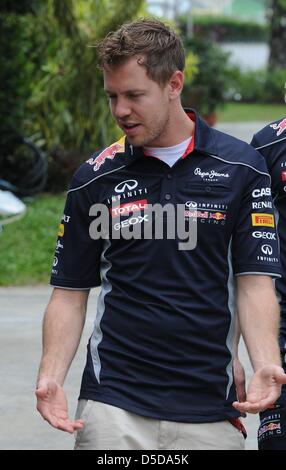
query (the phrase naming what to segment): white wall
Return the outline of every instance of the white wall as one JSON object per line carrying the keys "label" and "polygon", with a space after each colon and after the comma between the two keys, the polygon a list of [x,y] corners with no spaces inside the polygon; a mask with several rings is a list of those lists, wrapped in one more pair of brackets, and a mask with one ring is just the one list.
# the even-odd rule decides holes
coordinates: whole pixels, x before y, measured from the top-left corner
{"label": "white wall", "polygon": [[267,66],[269,54],[269,47],[267,43],[221,43],[220,45],[223,50],[232,53],[229,59],[230,63],[239,66],[240,69],[244,71],[251,70],[256,70],[264,68]]}

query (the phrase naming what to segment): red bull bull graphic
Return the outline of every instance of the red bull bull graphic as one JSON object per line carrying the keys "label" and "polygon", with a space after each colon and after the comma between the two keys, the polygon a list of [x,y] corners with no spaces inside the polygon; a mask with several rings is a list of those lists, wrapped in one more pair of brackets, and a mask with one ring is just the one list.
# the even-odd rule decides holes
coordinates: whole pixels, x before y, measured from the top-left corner
{"label": "red bull bull graphic", "polygon": [[275,431],[275,430],[281,433],[281,427],[280,423],[278,423],[270,422],[270,423],[263,425],[265,426],[260,427],[258,434],[258,437],[260,437],[265,433],[271,431]]}
{"label": "red bull bull graphic", "polygon": [[276,135],[279,136],[286,130],[286,118],[284,118],[281,122],[270,125],[270,127],[277,131]]}
{"label": "red bull bull graphic", "polygon": [[123,138],[117,142],[113,144],[101,152],[98,156],[94,158],[90,158],[87,162],[89,164],[95,167],[92,169],[97,172],[99,169],[104,163],[106,159],[113,159],[117,153],[123,153],[124,151],[124,144],[125,138]]}
{"label": "red bull bull graphic", "polygon": [[213,213],[210,213],[210,218],[212,218],[216,220],[225,220],[226,218],[226,214],[222,214],[221,212],[214,212],[216,213],[211,214]]}

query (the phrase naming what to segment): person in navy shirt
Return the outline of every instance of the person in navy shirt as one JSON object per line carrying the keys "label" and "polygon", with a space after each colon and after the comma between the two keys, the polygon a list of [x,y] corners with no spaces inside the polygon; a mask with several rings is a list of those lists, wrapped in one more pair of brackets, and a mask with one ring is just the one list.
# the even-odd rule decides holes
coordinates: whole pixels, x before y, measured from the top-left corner
{"label": "person in navy shirt", "polygon": [[[59,230],[51,279],[54,290],[44,318],[43,333],[43,352],[36,391],[38,411],[52,426],[71,433],[77,431],[75,449],[244,449],[244,431],[239,419],[241,413],[262,411],[277,399],[286,377],[281,366],[277,338],[279,313],[272,279],[280,276],[277,236],[274,221],[269,175],[263,157],[247,144],[211,128],[191,109],[183,109],[180,98],[183,86],[185,56],[181,42],[177,35],[160,21],[146,18],[123,25],[119,30],[109,34],[98,48],[104,83],[112,114],[124,134],[121,139],[96,153],[77,171],[72,180]],[[101,285],[94,329],[89,341],[76,419],[69,419],[63,383],[79,343],[90,289]],[[232,370],[235,300],[238,305],[239,321],[254,369],[254,374],[244,403],[237,402]]]}
{"label": "person in navy shirt", "polygon": [[[286,203],[286,117],[285,117],[269,124],[254,135],[251,144],[264,156],[272,181],[272,190],[275,208],[278,214],[277,221],[277,228],[280,245],[280,253],[282,277],[276,280],[276,288],[279,296],[281,312],[279,342],[283,367],[286,370],[285,356],[286,352]],[[259,450],[286,450],[286,387],[283,386],[281,395],[273,407],[260,413],[260,426],[258,430],[258,446]]]}

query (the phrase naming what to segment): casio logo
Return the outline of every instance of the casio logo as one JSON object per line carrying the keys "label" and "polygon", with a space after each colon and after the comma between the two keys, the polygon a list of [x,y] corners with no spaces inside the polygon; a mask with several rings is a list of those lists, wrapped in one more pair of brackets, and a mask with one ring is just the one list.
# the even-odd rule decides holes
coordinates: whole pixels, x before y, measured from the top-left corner
{"label": "casio logo", "polygon": [[252,195],[255,198],[265,196],[271,196],[271,191],[270,187],[266,187],[268,188],[262,188],[253,190]]}

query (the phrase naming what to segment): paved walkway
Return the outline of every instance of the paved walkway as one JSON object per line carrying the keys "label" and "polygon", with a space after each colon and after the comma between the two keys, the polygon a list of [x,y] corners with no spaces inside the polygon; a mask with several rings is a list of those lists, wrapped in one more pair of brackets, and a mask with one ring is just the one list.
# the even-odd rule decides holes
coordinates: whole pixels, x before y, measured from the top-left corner
{"label": "paved walkway", "polygon": [[[1,372],[0,405],[1,420],[2,424],[0,428],[0,449],[71,449],[73,445],[73,437],[50,427],[35,410],[34,388],[41,351],[41,325],[43,313],[51,292],[50,287],[26,287],[22,288],[0,288],[0,368]],[[92,330],[98,290],[94,290],[90,297],[87,320],[82,340],[77,354],[67,378],[65,387],[68,396],[70,415],[74,416],[82,371],[85,363],[86,342]],[[218,125],[219,129],[248,141],[254,132],[263,126],[263,123],[247,123],[249,124]],[[256,449],[257,416],[250,415],[245,421],[248,429],[247,449]],[[243,345],[241,351],[248,377],[252,371]]]}
{"label": "paved walkway", "polygon": [[219,130],[227,133],[243,140],[249,143],[250,142],[253,135],[253,134],[262,128],[268,123],[266,122],[248,122],[246,123],[220,123],[215,127]]}
{"label": "paved walkway", "polygon": [[[48,287],[23,287],[21,288],[0,288],[1,305],[0,310],[0,364],[1,376],[0,399],[0,413],[2,425],[0,429],[0,449],[19,449],[23,450],[34,449],[71,449],[73,445],[73,436],[58,431],[49,426],[40,416],[35,409],[34,389],[41,352],[41,325],[43,313],[52,289]],[[81,343],[78,351],[67,378],[65,387],[68,397],[70,415],[74,416],[82,372],[85,362],[85,356],[87,340],[92,330],[98,290],[96,289],[91,294],[88,309],[87,319]],[[246,421],[249,434],[247,442],[247,449],[256,449],[256,440],[257,416],[250,416]],[[242,350],[242,357],[249,376],[251,370],[244,347]]]}

